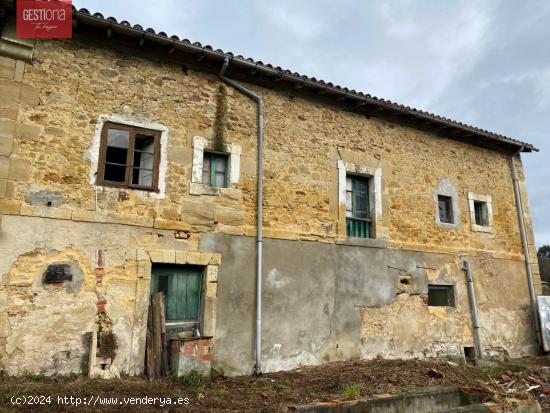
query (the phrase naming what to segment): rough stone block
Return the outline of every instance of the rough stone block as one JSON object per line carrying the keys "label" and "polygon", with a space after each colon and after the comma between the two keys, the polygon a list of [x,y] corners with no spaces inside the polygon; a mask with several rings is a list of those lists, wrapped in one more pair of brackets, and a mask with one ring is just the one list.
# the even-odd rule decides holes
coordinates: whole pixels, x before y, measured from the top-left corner
{"label": "rough stone block", "polygon": [[16,103],[12,102],[0,102],[0,118],[4,120],[10,120],[15,121],[17,118],[18,111],[20,106]]}
{"label": "rough stone block", "polygon": [[0,338],[7,338],[9,334],[9,324],[8,313],[6,312],[0,312]]}
{"label": "rough stone block", "polygon": [[218,266],[214,265],[208,265],[207,268],[207,283],[216,282],[218,281]]}
{"label": "rough stone block", "polygon": [[17,215],[19,214],[20,208],[20,202],[15,200],[0,199],[0,214]]}
{"label": "rough stone block", "polygon": [[189,252],[187,252],[187,263],[191,264],[192,265],[208,265],[211,259],[212,255],[211,253]]}
{"label": "rough stone block", "polygon": [[16,129],[16,124],[14,120],[10,119],[6,119],[2,118],[1,120],[0,118],[0,135],[7,138],[11,137],[12,138],[14,137],[14,133]]}
{"label": "rough stone block", "polygon": [[26,140],[30,140],[35,141],[39,139],[41,132],[41,128],[38,126],[26,124],[22,124],[18,123],[15,129],[15,137],[19,139]]}
{"label": "rough stone block", "polygon": [[189,231],[191,230],[191,226],[186,222],[169,220],[159,219],[155,219],[154,222],[154,228],[162,229],[166,229],[178,231]]}
{"label": "rough stone block", "polygon": [[208,282],[206,286],[206,297],[213,298],[215,298],[217,295],[217,282]]}
{"label": "rough stone block", "polygon": [[216,220],[220,223],[227,225],[234,226],[238,226],[244,223],[245,216],[244,211],[240,208],[232,208],[217,206],[215,212]]}
{"label": "rough stone block", "polygon": [[22,82],[23,80],[24,73],[25,69],[25,62],[20,60],[17,60],[15,64],[15,68],[14,75],[13,79],[18,82]]}
{"label": "rough stone block", "polygon": [[167,263],[174,264],[176,261],[175,251],[165,250],[151,250],[150,249],[149,254],[153,263]]}
{"label": "rough stone block", "polygon": [[14,78],[15,69],[16,65],[16,60],[7,57],[1,56],[0,57],[0,78],[8,79],[9,80],[13,80]]}
{"label": "rough stone block", "polygon": [[12,152],[14,142],[13,138],[3,134],[0,134],[0,155],[4,155],[7,156],[11,154]]}
{"label": "rough stone block", "polygon": [[214,209],[215,211],[215,205],[213,202],[201,201],[188,201],[186,200],[181,203],[182,220],[192,223],[212,223],[215,218]]}
{"label": "rough stone block", "polygon": [[0,95],[3,101],[18,102],[20,98],[21,88],[22,84],[13,80],[0,79]]}
{"label": "rough stone block", "polygon": [[0,198],[5,198],[6,196],[7,183],[8,181],[6,179],[0,178]]}
{"label": "rough stone block", "polygon": [[39,104],[40,100],[39,91],[30,85],[22,84],[20,101],[22,105],[23,104],[31,106],[35,106]]}
{"label": "rough stone block", "polygon": [[31,162],[25,159],[11,158],[10,166],[9,171],[9,176],[8,174],[9,179],[17,181],[26,181],[30,178],[31,168]]}

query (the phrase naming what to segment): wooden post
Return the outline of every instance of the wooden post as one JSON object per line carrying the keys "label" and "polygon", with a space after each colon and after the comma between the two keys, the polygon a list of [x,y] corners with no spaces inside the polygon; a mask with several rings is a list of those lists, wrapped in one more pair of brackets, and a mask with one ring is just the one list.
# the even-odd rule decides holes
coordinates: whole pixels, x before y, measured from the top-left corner
{"label": "wooden post", "polygon": [[147,332],[146,351],[146,374],[150,380],[168,375],[169,371],[168,362],[168,353],[166,333],[165,313],[164,306],[164,293],[160,292],[151,295],[149,308]]}

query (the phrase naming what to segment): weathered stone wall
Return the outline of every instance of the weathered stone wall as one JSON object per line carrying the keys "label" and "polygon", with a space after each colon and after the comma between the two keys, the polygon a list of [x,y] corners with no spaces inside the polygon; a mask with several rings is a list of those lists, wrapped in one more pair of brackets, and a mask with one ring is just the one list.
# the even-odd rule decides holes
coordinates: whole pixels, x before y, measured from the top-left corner
{"label": "weathered stone wall", "polygon": [[[197,245],[202,233],[255,235],[256,149],[256,108],[252,101],[222,84],[216,76],[139,56],[136,49],[120,49],[74,37],[73,42],[38,40],[32,64],[0,57],[0,257],[0,362],[10,374],[23,372],[78,372],[87,351],[82,337],[93,330],[98,312],[104,310],[111,320],[121,348],[113,366],[119,371],[137,373],[142,370],[145,321],[151,263],[188,263],[206,266],[205,323],[220,351],[213,359],[228,368],[228,373],[245,372],[223,355],[232,344],[227,332],[234,297],[218,306],[218,267],[224,259],[222,251],[200,252]],[[374,116],[370,118],[321,101],[314,101],[282,91],[249,85],[266,100],[265,146],[264,235],[269,238],[312,241],[319,249],[345,238],[345,217],[339,197],[338,160],[349,166],[381,170],[381,211],[377,211],[376,236],[390,248],[383,254],[415,252],[443,254],[448,258],[431,266],[416,257],[414,265],[433,268],[417,278],[423,286],[432,277],[463,283],[458,256],[463,253],[478,261],[480,306],[493,316],[485,322],[490,344],[518,355],[532,351],[529,332],[510,334],[507,329],[528,319],[526,279],[510,170],[510,155],[455,141],[435,133]],[[339,312],[337,319],[347,325],[341,341],[314,342],[304,357],[293,357],[303,338],[271,357],[270,369],[289,368],[302,362],[315,363],[352,355],[414,356],[439,354],[426,348],[457,333],[457,347],[469,341],[469,313],[464,304],[465,288],[457,287],[461,306],[455,310],[429,312],[422,296],[392,293],[374,306],[361,301],[358,308]],[[93,141],[100,118],[106,116],[137,123],[162,125],[167,131],[165,191],[162,195],[94,186]],[[212,145],[237,144],[242,147],[239,181],[232,187],[210,194],[190,194],[194,137],[200,136]],[[447,230],[436,223],[434,193],[443,181],[452,183],[461,213],[457,228]],[[492,196],[494,227],[490,234],[471,231],[467,192]],[[47,264],[60,261],[74,264],[82,278],[81,286],[70,290],[41,285],[41,278]],[[302,310],[317,280],[303,279],[292,310]],[[364,268],[350,266],[345,278],[350,286],[365,278]],[[306,312],[321,326],[328,322],[312,308]],[[406,316],[415,313],[419,330],[411,330]],[[409,343],[407,335],[424,330],[424,338]],[[384,269],[379,272],[392,286],[396,278]],[[265,317],[274,319],[280,310],[276,305]],[[344,303],[350,288],[343,288],[338,303]],[[277,274],[266,271],[266,277],[278,285]],[[98,251],[105,252],[105,266],[98,262]],[[335,343],[347,350],[321,349]],[[534,243],[527,207],[530,244]],[[288,279],[301,276],[287,268]],[[522,168],[518,165],[527,206]],[[246,348],[241,359],[249,358],[251,349]],[[370,282],[373,290],[364,294],[381,294]],[[361,261],[361,253],[354,252],[354,259]],[[241,336],[252,334],[252,325]],[[59,327],[51,330],[49,320]]]}

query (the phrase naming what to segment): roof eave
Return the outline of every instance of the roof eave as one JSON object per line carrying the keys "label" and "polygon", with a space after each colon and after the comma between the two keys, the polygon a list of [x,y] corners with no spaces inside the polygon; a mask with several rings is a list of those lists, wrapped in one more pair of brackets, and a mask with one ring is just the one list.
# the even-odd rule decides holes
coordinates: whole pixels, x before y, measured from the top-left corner
{"label": "roof eave", "polygon": [[258,62],[241,56],[236,57],[231,53],[226,53],[221,50],[214,50],[209,46],[203,46],[199,43],[192,43],[185,39],[181,40],[175,36],[170,37],[156,33],[153,29],[144,29],[140,26],[120,23],[111,17],[106,19],[99,13],[92,15],[85,9],[78,11],[73,8],[74,23],[76,27],[79,21],[85,24],[105,29],[106,34],[111,32],[152,42],[173,51],[177,50],[187,53],[195,54],[222,64],[225,58],[230,58],[231,66],[252,72],[258,72],[270,77],[274,77],[305,88],[321,91],[326,95],[334,96],[341,100],[347,100],[354,101],[358,106],[366,105],[428,121],[433,125],[460,131],[492,141],[520,149],[524,152],[538,152],[539,149],[528,143],[481,129],[413,108],[398,104],[350,89],[305,76]]}

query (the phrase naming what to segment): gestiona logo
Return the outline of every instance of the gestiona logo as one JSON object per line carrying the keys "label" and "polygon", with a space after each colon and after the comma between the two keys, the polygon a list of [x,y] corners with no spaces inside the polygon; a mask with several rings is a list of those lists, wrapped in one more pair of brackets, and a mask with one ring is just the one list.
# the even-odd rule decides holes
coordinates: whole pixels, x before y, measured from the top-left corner
{"label": "gestiona logo", "polygon": [[17,0],[16,12],[17,16],[16,23],[16,36],[19,38],[68,38],[72,37],[72,0]]}

